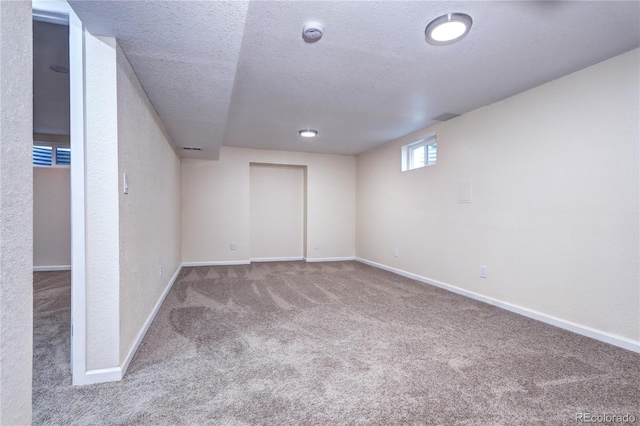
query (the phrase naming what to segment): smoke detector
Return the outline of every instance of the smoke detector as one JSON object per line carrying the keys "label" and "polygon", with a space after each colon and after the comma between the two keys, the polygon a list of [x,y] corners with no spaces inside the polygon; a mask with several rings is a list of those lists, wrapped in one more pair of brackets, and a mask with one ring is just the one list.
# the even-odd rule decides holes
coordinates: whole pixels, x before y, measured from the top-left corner
{"label": "smoke detector", "polygon": [[320,40],[323,34],[323,30],[322,26],[318,23],[314,22],[306,23],[303,29],[302,36],[305,41],[309,43],[318,42],[316,41]]}

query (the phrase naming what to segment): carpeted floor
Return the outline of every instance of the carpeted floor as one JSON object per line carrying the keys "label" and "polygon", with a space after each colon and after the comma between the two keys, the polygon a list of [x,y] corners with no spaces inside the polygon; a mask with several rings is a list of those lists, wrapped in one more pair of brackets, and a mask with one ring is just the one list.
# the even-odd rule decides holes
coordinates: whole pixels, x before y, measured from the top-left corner
{"label": "carpeted floor", "polygon": [[69,273],[35,273],[34,364],[34,425],[136,424],[157,425],[308,425],[363,424],[486,425],[575,424],[576,413],[607,414],[633,414],[640,423],[640,355],[561,330],[464,297],[355,262],[323,263],[285,262],[236,266],[184,268],[121,382],[72,388],[69,370]]}

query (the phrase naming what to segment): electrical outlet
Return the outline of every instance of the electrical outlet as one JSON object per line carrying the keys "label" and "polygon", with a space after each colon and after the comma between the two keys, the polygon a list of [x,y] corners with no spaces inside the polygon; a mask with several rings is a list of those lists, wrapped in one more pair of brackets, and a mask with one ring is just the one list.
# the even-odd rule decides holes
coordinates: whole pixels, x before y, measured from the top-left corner
{"label": "electrical outlet", "polygon": [[487,277],[487,267],[485,266],[480,266],[480,277],[486,279]]}
{"label": "electrical outlet", "polygon": [[396,247],[393,251],[393,253],[394,257],[398,257],[399,256],[399,252],[397,248]]}
{"label": "electrical outlet", "polygon": [[236,250],[236,244],[235,242],[231,242],[230,245],[230,250]]}
{"label": "electrical outlet", "polygon": [[163,268],[161,264],[159,267],[159,275],[161,279],[163,276]]}
{"label": "electrical outlet", "polygon": [[319,242],[315,242],[314,245],[314,249],[317,250],[321,247],[320,246]]}

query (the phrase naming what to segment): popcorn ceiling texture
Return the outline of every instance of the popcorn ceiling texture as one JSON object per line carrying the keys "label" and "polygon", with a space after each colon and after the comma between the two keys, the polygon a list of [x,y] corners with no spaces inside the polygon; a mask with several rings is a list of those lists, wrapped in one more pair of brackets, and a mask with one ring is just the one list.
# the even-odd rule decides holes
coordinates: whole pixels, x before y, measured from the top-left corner
{"label": "popcorn ceiling texture", "polygon": [[[462,114],[513,95],[639,46],[640,5],[636,2],[467,1],[453,8],[470,14],[476,22],[467,38],[451,46],[432,46],[425,43],[424,28],[431,19],[452,11],[452,1],[96,1],[74,0],[70,2],[91,33],[117,37],[174,141],[181,146],[205,146],[204,152],[184,151],[185,156],[215,159],[220,145],[286,151],[306,151],[336,154],[358,154],[434,123],[432,118],[445,113]],[[325,30],[323,39],[317,43],[305,43],[301,35],[304,23],[319,20]],[[311,125],[319,131],[318,138],[302,143],[296,131]]]}
{"label": "popcorn ceiling texture", "polygon": [[38,273],[35,297],[35,342],[34,425],[332,425],[345,424],[496,425],[573,424],[577,413],[628,413],[639,417],[640,379],[640,354],[627,351],[436,288],[355,262],[316,263],[278,262],[235,266],[184,268],[157,316],[122,382],[72,387],[68,371],[69,286],[62,273]]}
{"label": "popcorn ceiling texture", "polygon": [[0,38],[1,42],[0,65],[1,82],[0,91],[1,100],[0,143],[0,425],[22,425],[31,424],[32,320],[32,266],[33,262],[32,221],[32,167],[31,163],[32,129],[32,58],[31,1],[1,1],[0,6]]}
{"label": "popcorn ceiling texture", "polygon": [[206,148],[201,154],[209,158],[216,158],[225,133],[227,114],[234,84],[248,1],[194,1],[182,2],[160,1],[101,1],[97,2],[69,1],[75,11],[91,33],[117,37],[157,111],[171,136],[179,146],[193,146]]}

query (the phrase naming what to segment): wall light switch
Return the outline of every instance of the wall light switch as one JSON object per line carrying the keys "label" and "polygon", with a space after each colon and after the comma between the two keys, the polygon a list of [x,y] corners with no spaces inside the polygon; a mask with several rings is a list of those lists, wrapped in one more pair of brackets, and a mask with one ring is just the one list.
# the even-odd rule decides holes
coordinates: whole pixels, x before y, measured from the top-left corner
{"label": "wall light switch", "polygon": [[125,173],[123,173],[123,192],[124,194],[128,194],[129,187],[128,186],[128,181],[127,174]]}
{"label": "wall light switch", "polygon": [[487,267],[485,266],[480,266],[480,277],[486,279],[487,277]]}
{"label": "wall light switch", "polygon": [[472,179],[463,179],[458,181],[458,203],[472,203]]}

